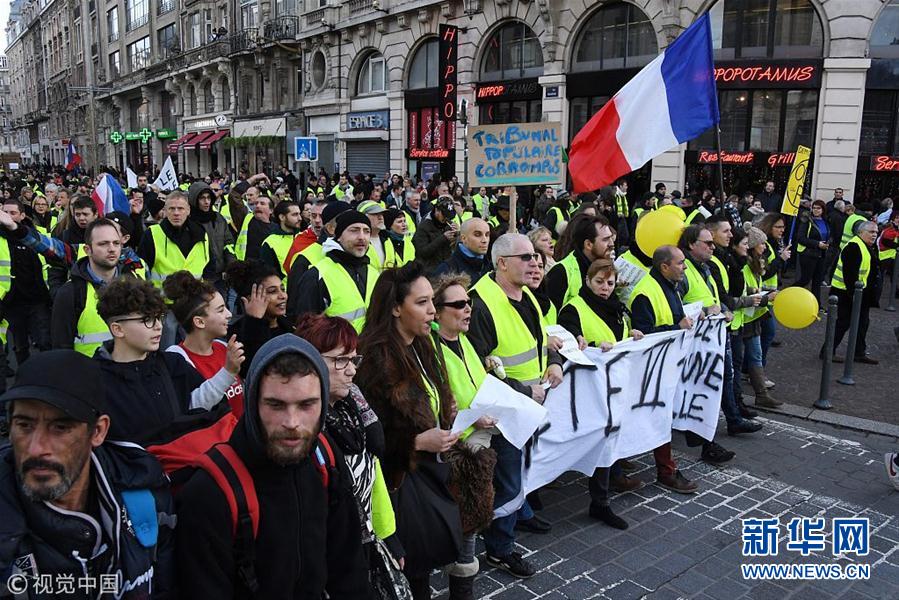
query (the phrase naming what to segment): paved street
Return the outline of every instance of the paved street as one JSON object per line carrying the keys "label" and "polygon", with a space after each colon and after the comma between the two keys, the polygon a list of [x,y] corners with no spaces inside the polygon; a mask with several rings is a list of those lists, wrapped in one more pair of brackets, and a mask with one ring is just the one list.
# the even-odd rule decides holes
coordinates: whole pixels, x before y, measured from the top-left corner
{"label": "paved street", "polygon": [[[586,513],[588,501],[585,478],[572,472],[562,478],[563,486],[541,492],[546,507],[541,514],[555,526],[550,536],[524,535],[519,540],[522,551],[541,568],[537,576],[523,582],[490,568],[481,572],[476,589],[478,597],[502,600],[539,598],[580,600],[591,598],[616,600],[629,598],[722,600],[751,599],[899,599],[899,494],[885,480],[882,453],[899,446],[897,439],[845,430],[784,416],[761,419],[766,429],[753,436],[718,440],[738,455],[725,469],[698,462],[698,450],[687,448],[678,434],[675,441],[676,457],[685,475],[701,484],[700,494],[689,496],[673,494],[654,485],[613,498],[613,507],[630,522],[630,530],[619,532],[590,519]],[[828,541],[827,553],[805,557],[785,549],[785,524],[793,517],[826,517],[829,531],[832,517],[868,517],[871,525],[871,554],[860,560],[873,566],[869,581],[762,582],[741,579],[740,562],[766,563],[772,560],[741,557],[741,518],[778,516],[781,524],[780,552],[775,562],[826,564],[834,562]],[[651,454],[638,459],[643,468],[637,476],[646,481],[655,480]]]}

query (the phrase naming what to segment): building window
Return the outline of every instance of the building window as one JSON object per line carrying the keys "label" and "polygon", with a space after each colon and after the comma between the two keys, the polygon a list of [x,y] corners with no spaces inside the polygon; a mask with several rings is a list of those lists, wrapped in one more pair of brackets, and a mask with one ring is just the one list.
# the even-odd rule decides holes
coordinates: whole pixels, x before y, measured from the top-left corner
{"label": "building window", "polygon": [[428,40],[418,48],[413,58],[409,72],[407,85],[407,89],[421,89],[438,87],[438,60],[439,44],[437,39],[433,38]]}
{"label": "building window", "polygon": [[296,0],[276,0],[275,5],[275,16],[281,16],[294,15],[295,13]]}
{"label": "building window", "polygon": [[870,58],[899,58],[899,0],[891,0],[888,5],[884,7],[873,28],[870,43]]}
{"label": "building window", "polygon": [[899,92],[891,90],[870,90],[866,90],[863,112],[860,145],[860,155],[892,155],[899,154],[899,108]]}
{"label": "building window", "polygon": [[212,41],[214,37],[214,32],[213,13],[211,9],[204,9],[203,13],[204,19],[204,43],[208,43]]}
{"label": "building window", "polygon": [[518,101],[490,103],[480,105],[480,118],[479,123],[484,125],[491,124],[524,123],[541,121],[542,115],[542,100],[520,100]]}
{"label": "building window", "polygon": [[117,41],[119,37],[118,20],[118,11],[116,7],[107,12],[107,25],[108,41],[111,42]]}
{"label": "building window", "polygon": [[312,84],[315,89],[319,89],[324,86],[326,78],[326,60],[323,52],[317,51],[312,58],[312,63],[311,67],[312,71]]}
{"label": "building window", "polygon": [[206,113],[211,113],[215,111],[215,107],[212,83],[211,81],[207,81],[203,88],[204,98],[204,109]]}
{"label": "building window", "polygon": [[126,5],[127,31],[132,31],[144,25],[148,22],[148,0],[127,0]]}
{"label": "building window", "polygon": [[710,10],[715,58],[719,60],[728,60],[744,58],[802,58],[819,57],[823,55],[823,29],[820,18],[809,0],[720,0]]}
{"label": "building window", "polygon": [[623,3],[615,3],[604,7],[595,13],[587,23],[575,48],[573,71],[583,72],[638,67],[647,64],[658,55],[658,47],[655,32],[647,15],[634,5]]}
{"label": "building window", "polygon": [[127,46],[127,53],[130,72],[135,72],[148,66],[150,62],[150,56],[151,52],[149,35]]}
{"label": "building window", "polygon": [[202,44],[200,15],[198,11],[189,15],[189,46],[191,49],[199,47]]}
{"label": "building window", "polygon": [[158,0],[157,11],[157,15],[162,15],[168,13],[176,8],[176,0]]}
{"label": "building window", "polygon": [[175,24],[173,23],[157,31],[158,46],[160,54],[164,55],[178,47],[179,43],[178,37]]}
{"label": "building window", "polygon": [[241,0],[240,12],[241,16],[241,25],[243,29],[255,28],[257,26],[258,18],[258,5],[256,0]]}
{"label": "building window", "polygon": [[491,36],[487,43],[487,48],[482,64],[480,81],[487,81],[511,79],[529,77],[540,77],[543,73],[543,60],[541,44],[535,33],[524,23],[512,22],[503,26]]}
{"label": "building window", "polygon": [[109,70],[109,75],[111,81],[117,78],[121,75],[120,54],[121,53],[117,51],[110,53],[108,58]]}
{"label": "building window", "polygon": [[357,86],[357,94],[360,95],[378,93],[382,93],[386,91],[386,63],[382,55],[378,53],[373,53],[364,61],[360,70]]}

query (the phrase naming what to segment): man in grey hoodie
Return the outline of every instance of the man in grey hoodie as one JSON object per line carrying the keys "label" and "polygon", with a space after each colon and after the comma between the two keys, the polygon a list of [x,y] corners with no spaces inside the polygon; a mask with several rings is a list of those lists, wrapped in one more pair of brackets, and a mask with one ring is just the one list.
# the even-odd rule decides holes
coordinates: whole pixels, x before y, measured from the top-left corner
{"label": "man in grey hoodie", "polygon": [[[228,443],[249,471],[259,504],[259,520],[251,557],[236,556],[231,511],[222,490],[206,471],[197,471],[179,494],[177,553],[179,593],[188,598],[234,598],[299,599],[366,600],[372,596],[361,542],[359,512],[350,487],[351,478],[336,444],[329,444],[336,456],[325,486],[315,454],[323,451],[319,436],[325,421],[329,391],[328,368],[315,348],[294,334],[283,334],[265,343],[252,360],[245,383],[245,410]],[[239,558],[251,559],[241,564]]]}

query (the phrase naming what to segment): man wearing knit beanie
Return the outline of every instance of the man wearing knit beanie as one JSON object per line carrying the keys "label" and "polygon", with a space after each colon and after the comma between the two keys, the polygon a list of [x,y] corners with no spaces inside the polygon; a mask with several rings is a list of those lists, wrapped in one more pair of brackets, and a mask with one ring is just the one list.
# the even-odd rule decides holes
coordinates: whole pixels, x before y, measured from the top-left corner
{"label": "man wearing knit beanie", "polygon": [[351,209],[336,216],[333,236],[322,244],[325,257],[303,275],[288,297],[288,315],[293,318],[309,312],[341,317],[351,322],[357,331],[361,331],[365,321],[365,314],[379,271],[371,264],[367,254],[372,234],[368,216]]}

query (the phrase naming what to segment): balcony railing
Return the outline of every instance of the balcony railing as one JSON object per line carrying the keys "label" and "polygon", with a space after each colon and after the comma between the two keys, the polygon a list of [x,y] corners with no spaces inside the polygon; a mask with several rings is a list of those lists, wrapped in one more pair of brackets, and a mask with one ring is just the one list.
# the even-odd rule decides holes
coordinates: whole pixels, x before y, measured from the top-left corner
{"label": "balcony railing", "polygon": [[314,28],[322,26],[322,21],[325,17],[325,8],[320,8],[309,12],[305,13],[305,22],[307,28]]}
{"label": "balcony railing", "polygon": [[362,12],[366,11],[370,8],[372,3],[371,0],[350,0],[349,5],[349,11],[351,15],[355,15]]}
{"label": "balcony railing", "polygon": [[230,53],[236,53],[254,50],[256,48],[258,36],[258,28],[247,28],[231,36]]}
{"label": "balcony railing", "polygon": [[263,37],[269,40],[277,40],[294,39],[299,31],[300,18],[296,16],[280,16],[263,23]]}
{"label": "balcony railing", "polygon": [[176,0],[159,0],[157,7],[157,15],[162,15],[172,11],[176,8],[177,4]]}
{"label": "balcony railing", "polygon": [[128,22],[127,26],[126,31],[130,32],[135,30],[147,24],[148,22],[148,16],[146,14],[135,18]]}

